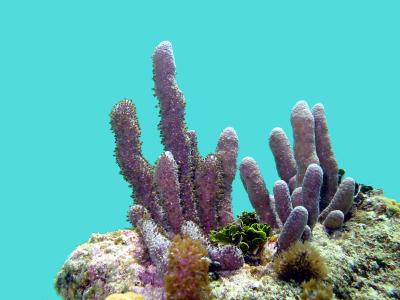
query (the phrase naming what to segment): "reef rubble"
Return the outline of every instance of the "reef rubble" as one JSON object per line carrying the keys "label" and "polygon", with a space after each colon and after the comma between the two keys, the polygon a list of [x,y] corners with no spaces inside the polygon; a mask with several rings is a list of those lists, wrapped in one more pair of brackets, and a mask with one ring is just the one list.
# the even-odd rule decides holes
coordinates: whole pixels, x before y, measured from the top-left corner
{"label": "reef rubble", "polygon": [[[400,299],[400,203],[384,196],[382,190],[373,190],[365,194],[359,193],[355,199],[352,207],[341,229],[328,233],[322,224],[317,223],[313,230],[313,237],[310,243],[318,250],[325,259],[328,267],[328,276],[324,283],[333,287],[334,299]],[[91,299],[96,300],[105,299],[112,294],[120,293],[139,294],[145,299],[162,299],[162,283],[158,284],[155,267],[148,263],[147,252],[136,229],[132,228],[102,234],[94,233],[87,242],[77,247],[66,261],[57,275],[55,281],[56,290],[66,300]],[[263,263],[257,266],[251,266],[245,263],[243,267],[232,274],[212,280],[210,284],[212,299],[315,299],[305,297],[300,284],[279,280],[270,265],[266,248]],[[132,297],[120,298],[121,299],[141,299]],[[142,282],[149,282],[146,286]]]}

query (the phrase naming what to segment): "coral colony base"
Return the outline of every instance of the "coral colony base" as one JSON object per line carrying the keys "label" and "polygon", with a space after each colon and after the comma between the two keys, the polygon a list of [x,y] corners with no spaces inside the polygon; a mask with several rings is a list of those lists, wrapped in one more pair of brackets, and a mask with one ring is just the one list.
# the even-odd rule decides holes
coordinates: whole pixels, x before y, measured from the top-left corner
{"label": "coral colony base", "polygon": [[73,252],[57,275],[55,285],[58,294],[65,299],[265,299],[400,299],[400,207],[398,203],[383,196],[383,192],[357,183],[351,178],[343,178],[344,172],[339,169],[331,147],[324,107],[319,103],[311,109],[305,101],[300,101],[293,107],[290,118],[294,137],[293,151],[284,131],[278,127],[271,131],[269,143],[280,179],[273,185],[273,196],[269,192],[255,160],[250,157],[243,158],[239,167],[240,177],[255,212],[244,212],[235,220],[232,211],[232,182],[235,176],[239,142],[235,130],[229,127],[222,131],[214,153],[201,157],[197,148],[196,131],[188,130],[185,123],[185,99],[175,80],[175,64],[171,44],[163,41],[156,47],[153,57],[153,77],[160,110],[159,128],[165,149],[153,167],[142,155],[140,129],[134,104],[129,100],[122,100],[114,106],[110,115],[116,143],[115,155],[123,176],[133,189],[134,202],[127,215],[134,228],[103,234],[93,234],[87,243],[80,246]]}

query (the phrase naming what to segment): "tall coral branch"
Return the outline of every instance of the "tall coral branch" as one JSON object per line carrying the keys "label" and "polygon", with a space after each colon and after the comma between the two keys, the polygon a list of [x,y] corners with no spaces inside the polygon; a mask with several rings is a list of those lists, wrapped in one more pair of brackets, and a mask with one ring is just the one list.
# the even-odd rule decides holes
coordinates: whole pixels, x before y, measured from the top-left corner
{"label": "tall coral branch", "polygon": [[338,185],[338,165],[333,152],[329,135],[326,117],[324,107],[322,104],[316,104],[312,109],[312,113],[314,117],[315,127],[315,136],[316,148],[317,154],[319,158],[320,164],[324,174],[323,177],[324,177],[323,184],[321,192],[321,201],[320,205],[322,209],[326,207],[336,192]]}
{"label": "tall coral branch", "polygon": [[201,162],[195,179],[197,192],[199,199],[199,209],[200,221],[206,234],[212,230],[216,228],[218,224],[217,219],[217,204],[223,199],[223,180],[221,163],[216,155],[209,155]]}
{"label": "tall coral branch", "polygon": [[286,221],[284,225],[281,233],[278,239],[278,250],[284,250],[290,247],[294,243],[300,239],[307,225],[308,215],[307,209],[302,206],[296,206],[292,211]]}
{"label": "tall coral branch", "polygon": [[190,141],[187,133],[185,121],[185,102],[183,94],[178,88],[175,76],[175,63],[171,44],[168,42],[162,42],[156,48],[153,55],[153,77],[155,85],[155,94],[159,100],[160,114],[161,118],[159,126],[161,133],[162,141],[167,151],[171,151],[179,167],[179,181],[181,185],[181,197],[184,217],[188,220],[193,220],[197,219],[197,215],[196,206],[193,195],[193,174],[191,158]]}
{"label": "tall coral branch", "polygon": [[291,178],[296,175],[296,163],[290,145],[289,141],[285,133],[282,128],[276,127],[271,131],[269,139],[269,145],[274,157],[278,174],[280,178],[289,184]]}
{"label": "tall coral branch", "polygon": [[314,119],[312,114],[308,106],[307,102],[303,101],[298,101],[292,110],[291,117],[291,122],[293,130],[294,142],[294,154],[297,166],[296,187],[301,186],[306,170],[309,165],[314,163],[319,164],[319,160],[316,151],[315,142],[314,123]]}
{"label": "tall coral branch", "polygon": [[142,155],[141,150],[140,133],[140,129],[136,114],[136,109],[133,103],[126,99],[121,101],[114,106],[110,115],[111,119],[111,125],[114,132],[116,145],[115,154],[117,162],[120,167],[121,173],[128,182],[133,188],[133,197],[136,203],[140,204],[147,208],[155,220],[161,223],[163,220],[163,213],[157,197],[154,190],[152,181],[153,173],[152,168]]}
{"label": "tall coral branch", "polygon": [[154,182],[165,210],[167,220],[171,228],[174,233],[180,233],[180,228],[183,222],[183,217],[181,209],[180,198],[180,188],[178,180],[178,167],[170,151],[166,151],[165,153],[161,155],[155,167]]}
{"label": "tall coral branch", "polygon": [[319,221],[324,221],[328,214],[334,210],[338,210],[342,211],[345,216],[352,207],[355,187],[355,183],[354,179],[350,178],[345,178],[339,186],[333,198],[329,204],[321,213],[319,217]]}
{"label": "tall coral branch", "polygon": [[275,204],[276,210],[281,221],[284,223],[293,209],[292,206],[289,189],[287,183],[283,180],[279,180],[275,182],[273,190],[274,194]]}
{"label": "tall coral branch", "polygon": [[318,216],[320,212],[319,207],[320,198],[320,194],[323,178],[323,172],[320,166],[316,164],[312,164],[308,166],[305,174],[302,186],[302,199],[304,207],[308,210],[308,224],[312,230],[318,219]]}
{"label": "tall coral branch", "polygon": [[278,224],[276,220],[276,215],[273,208],[269,194],[256,162],[253,158],[249,157],[245,157],[241,162],[240,167],[240,173],[241,179],[245,188],[247,192],[251,203],[260,218],[261,222],[265,223],[269,225],[274,228],[278,228]]}
{"label": "tall coral branch", "polygon": [[224,129],[219,138],[216,151],[216,155],[218,156],[221,161],[223,170],[224,184],[224,196],[218,206],[218,212],[219,226],[222,227],[234,221],[232,209],[232,198],[231,200],[232,185],[236,172],[236,163],[238,152],[239,143],[237,135],[235,131],[232,127],[227,127],[229,128]]}

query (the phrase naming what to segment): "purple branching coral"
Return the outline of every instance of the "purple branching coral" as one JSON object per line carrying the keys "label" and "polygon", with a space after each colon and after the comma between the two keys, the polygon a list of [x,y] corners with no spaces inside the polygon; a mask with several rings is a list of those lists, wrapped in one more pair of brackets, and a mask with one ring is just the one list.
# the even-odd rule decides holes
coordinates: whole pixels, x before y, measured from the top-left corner
{"label": "purple branching coral", "polygon": [[207,250],[209,257],[218,263],[221,271],[233,271],[241,267],[244,261],[241,251],[234,246],[211,246],[207,236],[210,231],[224,226],[233,222],[231,193],[233,180],[235,176],[238,150],[238,140],[235,130],[229,127],[222,132],[217,143],[216,151],[203,159],[200,155],[197,146],[197,137],[195,131],[187,129],[185,121],[185,99],[178,87],[175,76],[175,64],[171,43],[162,41],[155,49],[153,56],[153,77],[155,85],[155,95],[158,99],[161,119],[159,125],[162,141],[166,151],[161,154],[154,167],[143,157],[141,150],[140,129],[134,104],[128,100],[123,100],[115,105],[110,115],[112,128],[116,139],[116,157],[122,174],[133,189],[134,204],[128,211],[128,220],[137,227],[149,254],[150,262],[161,276],[165,272],[168,262],[168,250],[175,235],[182,234],[194,240],[199,240]]}
{"label": "purple branching coral", "polygon": [[156,164],[154,176],[154,183],[160,196],[160,199],[162,199],[165,210],[166,217],[171,229],[175,233],[180,233],[180,228],[183,222],[183,217],[182,210],[180,204],[180,186],[178,180],[178,167],[170,151],[167,151],[163,154],[162,154]]}
{"label": "purple branching coral", "polygon": [[159,128],[161,133],[161,138],[166,150],[171,152],[179,167],[179,176],[180,188],[183,212],[185,219],[197,220],[198,216],[194,199],[192,175],[193,171],[191,153],[191,141],[188,135],[185,120],[185,100],[183,95],[177,85],[176,78],[175,63],[172,49],[172,45],[168,42],[162,42],[156,48],[153,55],[153,78],[155,85],[155,94],[159,101],[160,113],[161,119],[159,124]]}
{"label": "purple branching coral", "polygon": [[[243,184],[249,196],[251,202],[262,222],[267,223],[272,227],[283,227],[279,239],[278,248],[282,249],[301,238],[306,240],[311,238],[311,232],[317,221],[323,222],[330,212],[338,209],[345,215],[350,209],[353,203],[354,181],[350,178],[345,179],[338,188],[338,167],[333,153],[328,131],[324,108],[321,104],[315,105],[311,111],[306,101],[300,101],[293,107],[290,118],[293,131],[294,142],[293,151],[291,150],[288,138],[281,128],[275,128],[270,132],[269,144],[274,157],[278,174],[282,180],[277,181],[274,186],[274,196],[269,195],[264,181],[260,174],[257,164],[252,158],[244,158],[239,168]],[[296,225],[296,231],[291,230],[296,222],[289,218],[292,213],[301,224]],[[305,218],[304,210],[307,210],[307,218]],[[330,224],[331,217],[325,224]],[[308,220],[303,227],[304,219]],[[335,221],[339,218],[336,213]],[[334,224],[339,224],[340,219]]]}
{"label": "purple branching coral", "polygon": [[[185,99],[177,84],[174,58],[171,43],[162,41],[155,49],[153,56],[153,74],[155,95],[159,100],[160,118],[159,128],[164,149],[154,167],[144,158],[141,150],[140,129],[134,104],[126,99],[115,105],[111,113],[111,125],[115,135],[116,145],[115,155],[122,174],[133,189],[134,204],[129,208],[128,219],[138,229],[149,257],[149,265],[160,274],[164,273],[168,264],[168,252],[175,235],[198,242],[205,248],[214,269],[221,274],[241,268],[244,263],[243,255],[240,249],[233,245],[214,246],[209,240],[208,235],[211,230],[219,229],[234,222],[232,207],[232,183],[235,177],[239,143],[235,130],[230,127],[223,130],[219,138],[215,151],[204,158],[199,154],[196,132],[187,128],[185,121]],[[311,239],[313,226],[319,221],[330,231],[340,228],[353,203],[354,179],[346,178],[338,187],[338,169],[329,137],[324,109],[321,104],[315,105],[311,111],[306,101],[298,101],[292,110],[290,119],[293,131],[294,145],[292,150],[287,136],[281,128],[273,128],[269,138],[269,145],[274,156],[277,171],[280,178],[273,187],[273,195],[270,195],[256,161],[250,157],[243,158],[240,165],[240,177],[250,201],[262,223],[267,224],[280,233],[277,242],[278,252],[284,251],[297,241]]]}
{"label": "purple branching coral", "polygon": [[338,165],[333,153],[329,135],[328,130],[327,123],[325,115],[324,106],[321,104],[316,104],[312,109],[312,113],[314,117],[315,127],[315,138],[317,153],[323,173],[324,178],[323,182],[321,198],[321,207],[326,207],[330,201],[333,197],[337,189],[338,185]]}
{"label": "purple branching coral", "polygon": [[314,163],[319,164],[319,160],[317,156],[315,142],[314,126],[314,121],[313,116],[308,106],[307,102],[303,101],[299,101],[292,110],[291,117],[291,122],[293,130],[294,142],[294,155],[296,162],[297,167],[296,180],[296,187],[301,186],[303,181],[306,170],[309,165]]}
{"label": "purple branching coral", "polygon": [[322,184],[323,176],[323,172],[320,166],[316,164],[310,164],[306,170],[304,178],[302,185],[302,197],[303,205],[308,211],[308,224],[312,229],[316,223],[318,219],[319,212],[319,208],[320,192]]}
{"label": "purple branching coral", "polygon": [[248,194],[251,203],[259,217],[261,222],[265,223],[269,225],[274,228],[277,228],[279,223],[276,217],[276,211],[275,213],[273,202],[266,187],[265,183],[260,173],[260,171],[255,160],[250,157],[246,157],[241,161],[240,168],[240,174],[244,187]]}
{"label": "purple branching coral", "polygon": [[281,233],[278,239],[278,250],[284,250],[290,247],[294,243],[299,240],[302,236],[306,226],[307,226],[308,214],[307,209],[301,206],[298,206],[292,210],[286,221],[284,225]]}
{"label": "purple branching coral", "polygon": [[236,168],[236,163],[238,152],[239,143],[237,135],[235,131],[232,127],[227,127],[229,128],[224,129],[219,138],[218,144],[217,145],[216,154],[221,161],[223,171],[224,189],[223,196],[218,206],[219,212],[219,226],[222,227],[234,221],[232,209],[232,201],[231,197],[232,187],[232,183],[235,177],[237,166]]}

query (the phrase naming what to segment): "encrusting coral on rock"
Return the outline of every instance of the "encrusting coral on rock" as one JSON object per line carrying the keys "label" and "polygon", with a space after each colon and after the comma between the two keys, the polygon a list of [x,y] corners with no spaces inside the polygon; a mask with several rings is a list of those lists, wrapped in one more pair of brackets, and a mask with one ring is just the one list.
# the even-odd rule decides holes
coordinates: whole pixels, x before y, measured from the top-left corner
{"label": "encrusting coral on rock", "polygon": [[214,152],[203,158],[198,151],[196,132],[187,128],[185,121],[185,98],[177,86],[172,45],[168,42],[161,42],[153,53],[153,77],[160,110],[160,130],[164,151],[153,166],[146,160],[141,149],[140,128],[134,103],[126,98],[115,105],[110,115],[116,143],[115,155],[122,174],[133,190],[133,203],[128,212],[128,219],[135,227],[104,234],[93,234],[88,242],[78,247],[70,256],[57,275],[55,285],[58,294],[67,300],[138,299],[381,299],[400,299],[398,284],[400,280],[400,205],[371,187],[358,184],[351,178],[343,178],[344,171],[339,169],[332,150],[324,107],[317,103],[311,110],[306,101],[300,101],[293,107],[290,119],[294,138],[293,151],[285,132],[280,128],[274,128],[270,134],[269,143],[280,179],[273,185],[273,196],[269,191],[255,160],[250,157],[243,158],[239,167],[241,180],[256,213],[242,213],[236,221],[232,212],[232,183],[235,177],[239,143],[235,129],[228,127],[222,131]]}

